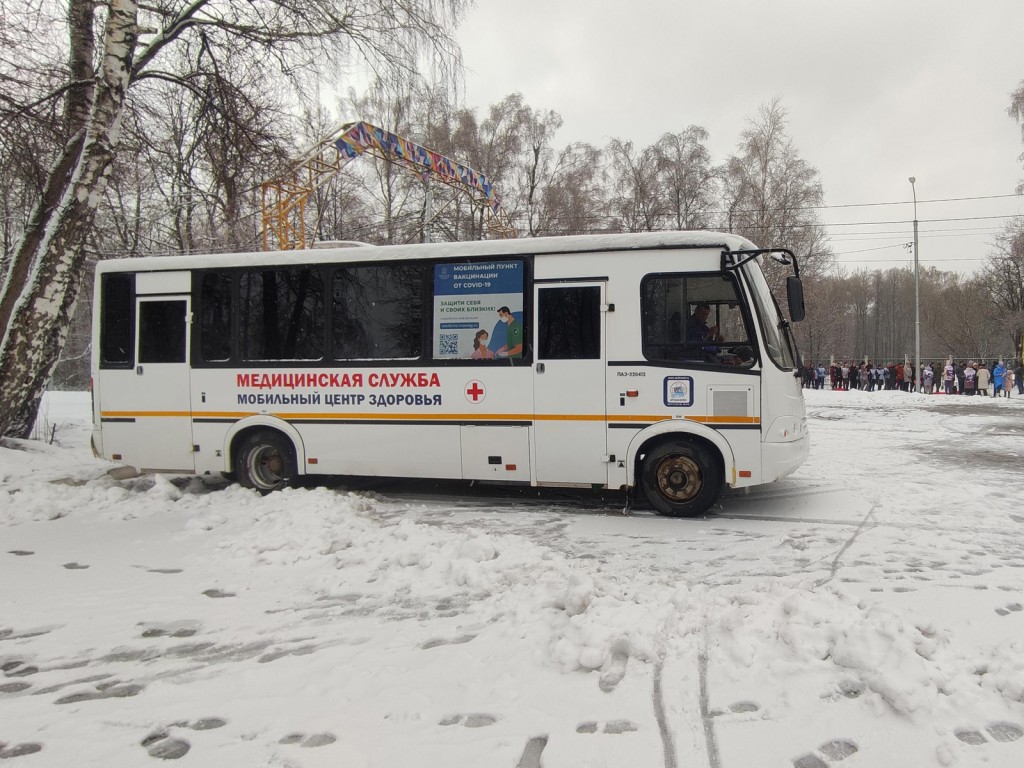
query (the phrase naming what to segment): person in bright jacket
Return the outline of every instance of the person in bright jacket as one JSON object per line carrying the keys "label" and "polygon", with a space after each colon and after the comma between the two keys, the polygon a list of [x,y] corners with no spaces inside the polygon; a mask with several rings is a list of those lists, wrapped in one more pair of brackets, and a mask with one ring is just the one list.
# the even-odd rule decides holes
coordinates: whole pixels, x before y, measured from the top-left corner
{"label": "person in bright jacket", "polygon": [[992,372],[994,388],[993,395],[995,397],[999,396],[1003,391],[1005,383],[1006,368],[1002,361],[999,361],[995,366]]}

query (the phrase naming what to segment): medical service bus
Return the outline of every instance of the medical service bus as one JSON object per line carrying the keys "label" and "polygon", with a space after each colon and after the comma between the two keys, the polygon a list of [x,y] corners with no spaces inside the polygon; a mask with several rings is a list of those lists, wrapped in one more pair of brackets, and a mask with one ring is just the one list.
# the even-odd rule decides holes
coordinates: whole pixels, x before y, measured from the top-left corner
{"label": "medical service bus", "polygon": [[304,475],[440,478],[527,485],[622,489],[641,492],[658,513],[675,516],[699,514],[715,503],[724,486],[743,487],[772,482],[792,473],[807,457],[809,443],[795,341],[760,267],[767,257],[794,268],[786,283],[790,318],[803,318],[803,297],[796,260],[788,250],[761,250],[737,236],[706,232],[645,233],[133,259],[102,262],[97,266],[93,334],[94,453],[148,472],[224,474],[265,493]]}

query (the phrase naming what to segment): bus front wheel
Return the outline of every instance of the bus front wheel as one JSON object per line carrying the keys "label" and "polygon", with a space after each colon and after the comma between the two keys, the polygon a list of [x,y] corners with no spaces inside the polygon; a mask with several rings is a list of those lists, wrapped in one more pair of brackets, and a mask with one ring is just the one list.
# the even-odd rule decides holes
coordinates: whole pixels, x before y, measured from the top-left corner
{"label": "bus front wheel", "polygon": [[243,439],[235,455],[234,465],[235,475],[241,485],[267,493],[285,486],[297,473],[295,453],[290,441],[282,435],[275,432],[261,431],[252,434]]}
{"label": "bus front wheel", "polygon": [[720,463],[710,451],[692,442],[679,442],[657,444],[643,459],[640,477],[641,487],[648,501],[658,514],[676,517],[700,515],[711,507],[719,497],[723,484],[723,474]]}

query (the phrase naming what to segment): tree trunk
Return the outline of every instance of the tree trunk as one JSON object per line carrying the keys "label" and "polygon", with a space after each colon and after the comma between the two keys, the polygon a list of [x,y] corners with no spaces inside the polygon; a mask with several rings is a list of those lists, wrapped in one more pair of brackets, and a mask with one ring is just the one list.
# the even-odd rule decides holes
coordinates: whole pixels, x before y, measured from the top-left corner
{"label": "tree trunk", "polygon": [[[25,438],[30,434],[43,393],[59,357],[83,276],[84,243],[103,194],[119,138],[125,98],[131,71],[137,36],[137,7],[134,0],[110,0],[103,40],[103,58],[85,131],[70,140],[50,173],[47,189],[16,252],[16,257],[0,298],[0,305],[9,313],[0,347],[0,435]],[[71,11],[72,18],[91,18],[91,14],[76,15]]]}

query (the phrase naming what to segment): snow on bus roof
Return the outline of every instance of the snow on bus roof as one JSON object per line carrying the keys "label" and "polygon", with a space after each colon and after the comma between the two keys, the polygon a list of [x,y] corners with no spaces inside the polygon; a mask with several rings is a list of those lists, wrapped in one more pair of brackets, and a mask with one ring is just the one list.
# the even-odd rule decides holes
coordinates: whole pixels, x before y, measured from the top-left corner
{"label": "snow on bus roof", "polygon": [[700,231],[660,231],[640,233],[583,235],[398,245],[348,245],[338,248],[323,247],[304,250],[183,255],[110,260],[99,262],[98,271],[154,271],[195,269],[199,268],[324,263],[339,261],[386,261],[425,258],[471,258],[525,255],[586,253],[670,248],[726,248],[730,250],[745,250],[757,247],[748,240],[739,236],[720,232]]}

